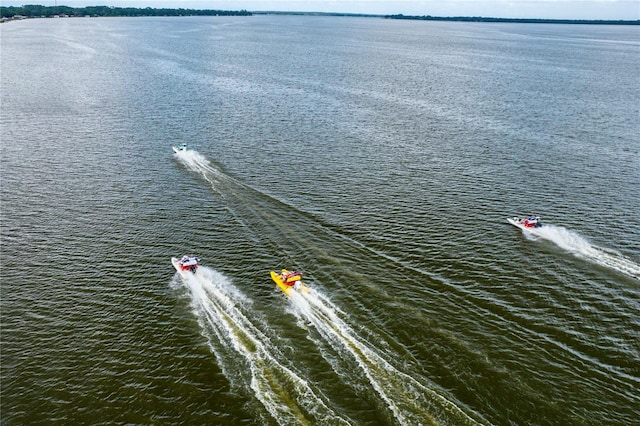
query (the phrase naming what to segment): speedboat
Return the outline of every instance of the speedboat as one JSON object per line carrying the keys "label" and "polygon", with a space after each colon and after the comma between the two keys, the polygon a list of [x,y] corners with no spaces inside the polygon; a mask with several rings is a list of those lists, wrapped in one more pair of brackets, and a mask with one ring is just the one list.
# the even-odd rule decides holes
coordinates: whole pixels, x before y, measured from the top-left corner
{"label": "speedboat", "polygon": [[537,230],[538,230],[543,226],[540,220],[540,216],[529,216],[523,218],[517,217],[507,218],[507,221],[511,224],[519,228],[530,232],[535,234]]}
{"label": "speedboat", "polygon": [[302,282],[302,273],[297,271],[289,271],[285,269],[281,269],[283,270],[279,273],[272,271],[270,273],[273,280],[277,285],[287,296],[291,296],[292,292],[305,293],[309,293],[310,291],[308,287]]}
{"label": "speedboat", "polygon": [[173,146],[172,148],[175,153],[177,153],[187,151],[187,145],[188,144],[184,143],[178,146]]}
{"label": "speedboat", "polygon": [[199,259],[195,256],[184,255],[181,259],[175,258],[171,258],[171,261],[176,270],[182,274],[191,271],[194,275],[198,266]]}

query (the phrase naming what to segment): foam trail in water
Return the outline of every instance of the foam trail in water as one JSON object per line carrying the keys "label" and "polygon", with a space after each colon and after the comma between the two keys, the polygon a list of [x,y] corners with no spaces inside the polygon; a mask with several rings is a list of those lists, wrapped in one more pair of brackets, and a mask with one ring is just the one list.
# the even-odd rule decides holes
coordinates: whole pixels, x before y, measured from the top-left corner
{"label": "foam trail in water", "polygon": [[233,184],[245,188],[251,188],[246,185],[224,173],[218,168],[212,165],[210,161],[206,157],[194,150],[189,150],[187,151],[182,151],[175,154],[175,158],[177,159],[194,172],[199,173],[205,180],[211,184],[212,188],[224,196],[219,187],[222,184]]}
{"label": "foam trail in water", "polygon": [[[459,425],[478,424],[455,404],[407,374],[400,372],[375,351],[366,341],[360,339],[352,327],[342,318],[343,314],[325,297],[315,290],[308,294],[293,293],[291,299],[296,314],[313,326],[327,343],[341,354],[348,354],[358,365],[372,386],[392,413],[397,423],[409,425],[421,424],[454,424]],[[327,359],[337,369],[337,363]]]}
{"label": "foam trail in water", "polygon": [[[344,354],[352,360],[356,362],[368,381],[390,410],[398,424],[476,424],[476,422],[452,402],[408,375],[397,370],[373,350],[370,346],[360,339],[354,331],[338,314],[338,309],[319,293],[315,292],[304,298],[295,292],[292,298],[293,304],[296,308],[295,314],[313,324],[323,339],[339,353]],[[194,151],[179,152],[176,157],[191,170],[200,174],[224,197],[224,192],[219,186],[231,183],[244,187],[244,185],[216,169],[205,157]],[[338,370],[337,363],[328,360]],[[342,377],[348,377],[349,373],[343,373]]]}
{"label": "foam trail in water", "polygon": [[210,163],[206,158],[206,157],[194,150],[188,150],[186,151],[181,151],[174,154],[175,158],[177,159],[190,169],[193,171],[201,174],[208,180],[212,183],[206,173],[219,174],[219,171],[212,167]]}
{"label": "foam trail in water", "polygon": [[[312,323],[324,340],[338,352],[342,354],[347,353],[357,364],[369,382],[383,401],[399,424],[455,424],[460,425],[477,423],[452,402],[408,375],[397,370],[373,350],[370,346],[360,339],[351,327],[337,314],[338,309],[318,293],[314,293],[304,298],[295,292],[292,298],[293,304],[296,308],[295,314]],[[205,157],[194,151],[179,152],[176,157],[190,169],[200,174],[223,196],[220,186],[230,183],[244,187],[245,185],[224,174],[209,163]],[[337,364],[328,359],[337,370]],[[348,377],[348,373],[344,373],[343,377]]]}
{"label": "foam trail in water", "polygon": [[640,280],[640,266],[620,253],[613,250],[602,248],[592,244],[577,233],[560,226],[546,225],[535,231],[537,235],[554,243],[561,248],[570,252],[577,256],[585,259],[597,264],[620,272]]}
{"label": "foam trail in water", "polygon": [[[280,361],[285,361],[284,357],[270,339],[262,333],[239,307],[252,304],[223,275],[207,267],[200,266],[196,274],[180,275],[182,282],[189,288],[193,308],[205,335],[209,338],[210,345],[225,375],[234,386],[243,386],[237,381],[239,376],[246,385],[247,379],[254,394],[276,421],[281,424],[349,424],[349,422],[331,410],[310,386],[307,382]],[[251,378],[246,378],[247,366]]]}

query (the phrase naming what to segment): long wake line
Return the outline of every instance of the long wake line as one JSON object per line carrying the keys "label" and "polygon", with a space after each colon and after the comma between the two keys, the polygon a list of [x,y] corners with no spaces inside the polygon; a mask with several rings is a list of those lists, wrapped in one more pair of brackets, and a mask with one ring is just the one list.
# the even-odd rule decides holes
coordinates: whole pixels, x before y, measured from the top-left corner
{"label": "long wake line", "polygon": [[561,248],[577,256],[600,266],[606,267],[634,278],[640,280],[640,265],[616,251],[599,247],[590,243],[589,241],[575,232],[560,226],[546,225],[541,228],[537,232],[541,237],[552,242]]}
{"label": "long wake line", "polygon": [[[350,354],[351,362],[355,362],[377,394],[388,408],[396,422],[400,424],[428,424],[451,423],[469,425],[478,423],[451,401],[408,375],[396,369],[365,342],[359,339],[356,332],[336,313],[340,310],[319,293],[314,291],[309,297],[303,298],[296,293],[292,299],[293,304],[296,308],[296,314],[311,323],[323,338],[327,342],[338,352]],[[211,184],[214,190],[219,191],[219,185],[231,179],[213,167],[205,157],[194,151],[186,151],[178,154],[178,158],[191,170],[200,174]],[[245,186],[238,182],[231,181],[237,185]],[[326,360],[331,364],[335,366],[331,359]]]}
{"label": "long wake line", "polygon": [[356,332],[336,313],[340,310],[320,293],[314,290],[310,293],[302,295],[297,293],[292,294],[291,300],[298,314],[311,323],[327,342],[339,353],[345,351],[351,355],[376,391],[391,411],[397,422],[408,425],[419,424],[448,424],[452,422],[459,425],[475,425],[480,423],[470,417],[455,404],[440,394],[424,385],[409,375],[396,369],[366,343],[358,338]]}
{"label": "long wake line", "polygon": [[[600,266],[608,268],[636,279],[640,281],[640,265],[616,251],[594,245],[577,233],[560,226],[546,225],[538,231],[541,237],[552,242],[561,248],[581,258]],[[216,176],[225,180],[231,180],[235,185],[246,186],[227,175],[222,176],[221,172],[213,167],[207,159],[196,151],[184,151],[176,155],[178,159],[193,171],[201,174],[216,190]],[[385,253],[376,252],[376,254],[389,258]],[[350,241],[360,246],[363,246],[356,241],[350,239]],[[428,275],[432,274],[422,271]],[[431,276],[436,279],[439,277]],[[398,259],[389,259],[394,261]]]}
{"label": "long wake line", "polygon": [[[189,290],[194,312],[226,377],[236,386],[248,386],[273,418],[281,424],[306,424],[325,423],[341,425],[351,424],[332,410],[308,383],[280,361],[286,359],[271,342],[238,307],[248,303],[238,290],[222,274],[200,265],[197,274],[182,276],[181,280]],[[236,377],[245,377],[243,383],[235,383]],[[251,376],[246,378],[246,364]]]}

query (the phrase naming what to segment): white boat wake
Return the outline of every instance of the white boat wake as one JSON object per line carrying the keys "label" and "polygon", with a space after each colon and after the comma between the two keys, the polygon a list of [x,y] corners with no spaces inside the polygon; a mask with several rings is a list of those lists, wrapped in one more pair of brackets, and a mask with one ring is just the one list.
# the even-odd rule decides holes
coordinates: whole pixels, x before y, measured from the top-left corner
{"label": "white boat wake", "polygon": [[[302,323],[310,323],[327,343],[339,354],[339,359],[327,356],[327,360],[338,374],[347,380],[351,379],[349,371],[341,371],[340,363],[341,359],[350,359],[356,363],[370,384],[381,398],[392,414],[394,423],[405,425],[445,424],[468,425],[481,424],[469,416],[454,403],[409,375],[399,371],[374,350],[373,346],[358,336],[357,332],[343,319],[344,314],[327,299],[315,290],[308,294],[293,293],[291,299],[295,314]],[[322,341],[316,343],[322,346]]]}
{"label": "white boat wake", "polygon": [[[317,332],[316,336],[309,336],[320,347],[324,347],[328,344],[339,357],[326,354],[326,359],[347,384],[352,383],[351,368],[354,364],[366,382],[365,386],[373,388],[376,395],[389,410],[388,422],[395,424],[410,425],[450,424],[461,425],[475,425],[483,422],[474,419],[442,394],[427,386],[409,375],[398,370],[375,350],[375,345],[368,344],[346,321],[347,316],[343,313],[326,298],[315,291],[303,296],[296,292],[291,296],[293,311],[300,323],[310,323]],[[203,156],[195,151],[183,151],[176,154],[177,159],[191,170],[200,174],[224,198],[225,192],[223,186],[228,185],[247,187],[241,183],[223,173],[214,166]],[[341,367],[344,358],[351,365],[347,368]],[[327,424],[336,424],[335,419]]]}
{"label": "white boat wake", "polygon": [[200,266],[196,274],[176,274],[174,279],[184,284],[189,290],[193,311],[225,376],[229,379],[233,387],[248,387],[276,421],[280,424],[351,424],[328,406],[313,388],[291,368],[285,365],[286,359],[272,342],[241,310],[239,306],[250,306],[251,302],[221,274],[209,268]]}
{"label": "white boat wake", "polygon": [[205,172],[207,172],[215,174],[219,172],[211,165],[208,159],[197,151],[193,150],[183,150],[175,153],[174,156],[181,162],[193,171],[203,175],[206,179],[207,177]]}
{"label": "white boat wake", "polygon": [[[606,267],[640,280],[640,265],[629,259],[622,254],[614,250],[606,249],[592,244],[586,239],[578,234],[563,227],[550,225],[545,225],[536,230],[536,235],[552,242],[561,248],[581,258],[585,259],[601,266]],[[525,231],[524,234],[530,237],[530,234]],[[534,235],[530,238],[536,238]]]}

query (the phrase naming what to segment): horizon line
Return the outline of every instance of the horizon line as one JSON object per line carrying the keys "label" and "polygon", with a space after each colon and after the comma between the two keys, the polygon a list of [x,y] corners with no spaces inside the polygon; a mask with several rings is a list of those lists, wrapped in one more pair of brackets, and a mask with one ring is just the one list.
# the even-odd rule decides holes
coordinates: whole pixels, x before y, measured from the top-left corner
{"label": "horizon line", "polygon": [[0,9],[22,9],[29,6],[41,7],[47,9],[64,8],[81,10],[89,8],[104,7],[112,9],[162,10],[207,11],[236,12],[246,12],[259,15],[270,14],[293,15],[314,15],[337,16],[364,17],[373,17],[403,20],[461,21],[468,22],[487,22],[554,23],[613,23],[640,24],[640,19],[596,19],[574,18],[521,18],[499,17],[476,15],[455,15],[451,16],[431,15],[406,15],[401,13],[389,14],[354,12],[299,11],[281,10],[249,10],[245,9],[235,10],[229,9],[158,7],[111,6],[107,5],[79,6],[80,7],[55,4],[54,6],[48,6],[36,4],[24,4],[20,6],[8,6],[0,5]]}

